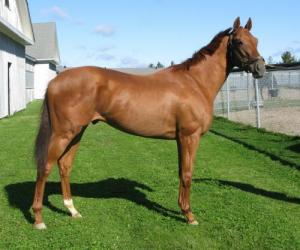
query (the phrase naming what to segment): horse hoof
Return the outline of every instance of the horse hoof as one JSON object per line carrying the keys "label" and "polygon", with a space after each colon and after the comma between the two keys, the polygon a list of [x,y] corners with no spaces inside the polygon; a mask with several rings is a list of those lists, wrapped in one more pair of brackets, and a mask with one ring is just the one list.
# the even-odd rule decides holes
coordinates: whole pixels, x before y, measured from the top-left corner
{"label": "horse hoof", "polygon": [[82,215],[79,213],[77,213],[71,216],[74,218],[82,218]]}
{"label": "horse hoof", "polygon": [[189,222],[188,221],[189,225],[194,225],[195,226],[199,225],[198,221],[196,220],[192,220],[194,221]]}
{"label": "horse hoof", "polygon": [[41,222],[43,223],[34,224],[34,228],[39,230],[43,230],[47,228],[45,224],[46,223]]}

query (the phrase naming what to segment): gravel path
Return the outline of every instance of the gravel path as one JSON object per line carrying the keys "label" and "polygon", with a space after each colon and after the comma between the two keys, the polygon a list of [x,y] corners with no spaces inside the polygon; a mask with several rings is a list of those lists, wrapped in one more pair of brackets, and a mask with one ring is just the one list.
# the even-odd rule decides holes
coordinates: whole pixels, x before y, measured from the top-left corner
{"label": "gravel path", "polygon": [[[274,132],[279,132],[284,133],[290,135],[295,135],[300,136],[300,107],[283,107],[283,108],[261,109],[261,127]],[[256,110],[246,110],[244,111],[232,112],[230,115],[230,120],[235,121],[254,126],[256,126]]]}

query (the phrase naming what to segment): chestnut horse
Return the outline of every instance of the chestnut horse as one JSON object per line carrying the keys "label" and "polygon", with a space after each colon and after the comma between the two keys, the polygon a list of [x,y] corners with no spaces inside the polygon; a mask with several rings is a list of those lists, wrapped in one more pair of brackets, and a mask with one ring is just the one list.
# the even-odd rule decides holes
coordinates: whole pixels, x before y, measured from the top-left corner
{"label": "chestnut horse", "polygon": [[45,184],[54,164],[58,164],[60,174],[64,204],[75,218],[81,216],[74,206],[72,201],[69,178],[72,162],[79,145],[84,130],[91,123],[101,121],[128,133],[145,137],[177,140],[179,165],[179,194],[178,203],[189,224],[198,225],[190,208],[190,190],[192,179],[193,165],[200,138],[209,128],[212,120],[214,99],[234,65],[252,74],[256,78],[262,77],[265,71],[265,64],[257,49],[257,40],[250,32],[253,23],[250,18],[244,28],[240,26],[240,18],[234,21],[233,27],[221,32],[215,36],[211,42],[181,64],[175,65],[149,75],[143,76],[132,75],[98,67],[82,67],[69,69],[61,73],[49,83],[45,96],[39,131],[36,139],[35,154],[37,165],[37,178],[34,199],[32,208],[35,216],[35,228],[40,229],[46,228],[42,218],[42,206]]}

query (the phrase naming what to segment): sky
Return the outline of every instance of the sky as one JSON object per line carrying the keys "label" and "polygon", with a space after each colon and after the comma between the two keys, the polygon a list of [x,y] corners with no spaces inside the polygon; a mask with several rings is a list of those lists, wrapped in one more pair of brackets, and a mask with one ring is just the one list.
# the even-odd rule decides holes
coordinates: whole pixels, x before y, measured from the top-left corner
{"label": "sky", "polygon": [[246,1],[238,0],[216,0],[212,1],[192,0],[89,0],[82,1],[60,0],[28,0],[31,18],[33,23],[48,22],[56,22],[61,60],[61,64],[70,67],[76,66],[91,65],[106,67],[145,67],[151,63],[155,64],[159,61],[168,67],[171,61],[179,63],[189,57],[196,51],[210,42],[214,35],[220,31],[232,26],[234,19],[239,15],[243,26],[251,16],[253,23],[252,34],[259,39],[259,51],[266,60],[271,56],[274,62],[279,62],[281,54],[287,50],[291,51],[296,57],[300,59],[300,0],[250,0]]}

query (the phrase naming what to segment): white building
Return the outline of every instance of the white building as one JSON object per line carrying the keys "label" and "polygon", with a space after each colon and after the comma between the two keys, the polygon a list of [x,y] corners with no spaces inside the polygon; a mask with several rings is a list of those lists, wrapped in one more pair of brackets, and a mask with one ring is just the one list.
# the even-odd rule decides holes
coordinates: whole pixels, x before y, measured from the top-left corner
{"label": "white building", "polygon": [[29,102],[35,99],[43,99],[47,87],[50,80],[54,78],[57,74],[56,68],[60,61],[60,57],[57,36],[56,27],[55,23],[34,23],[33,27],[35,39],[35,44],[26,47],[26,101]]}
{"label": "white building", "polygon": [[17,111],[24,109],[26,107],[25,92],[25,46],[34,44],[34,36],[27,1],[25,0],[0,0],[0,118],[11,115]]}

